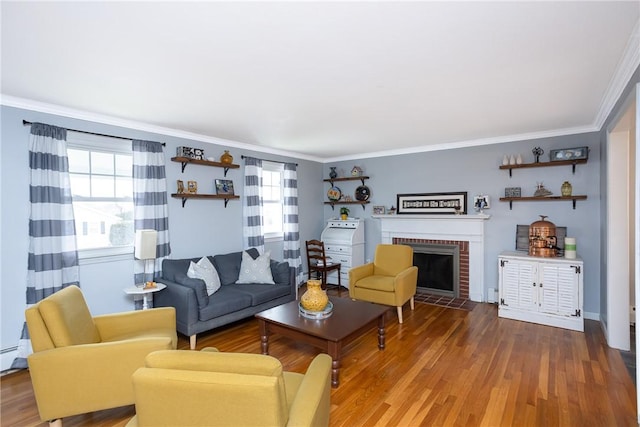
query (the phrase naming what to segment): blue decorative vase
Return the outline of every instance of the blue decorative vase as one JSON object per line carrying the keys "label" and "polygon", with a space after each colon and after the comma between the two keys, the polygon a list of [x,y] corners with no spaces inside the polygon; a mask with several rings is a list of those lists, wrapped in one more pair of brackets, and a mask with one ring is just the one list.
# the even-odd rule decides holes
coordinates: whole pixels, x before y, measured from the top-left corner
{"label": "blue decorative vase", "polygon": [[330,167],[330,171],[329,176],[331,179],[335,179],[337,176],[336,167]]}

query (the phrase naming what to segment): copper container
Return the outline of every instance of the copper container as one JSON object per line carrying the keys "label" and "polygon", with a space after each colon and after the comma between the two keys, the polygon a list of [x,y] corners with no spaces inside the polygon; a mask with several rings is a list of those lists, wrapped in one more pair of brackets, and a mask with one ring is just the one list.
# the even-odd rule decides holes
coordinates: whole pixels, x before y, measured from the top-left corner
{"label": "copper container", "polygon": [[541,215],[541,220],[532,223],[529,228],[529,256],[546,257],[557,257],[557,247],[556,228],[554,223],[545,220],[546,216]]}

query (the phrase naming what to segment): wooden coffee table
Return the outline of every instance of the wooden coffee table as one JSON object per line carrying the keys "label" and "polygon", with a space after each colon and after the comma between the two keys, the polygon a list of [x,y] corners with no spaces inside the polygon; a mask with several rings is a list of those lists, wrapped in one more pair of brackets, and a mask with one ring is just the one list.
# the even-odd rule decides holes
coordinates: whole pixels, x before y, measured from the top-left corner
{"label": "wooden coffee table", "polygon": [[382,305],[343,298],[332,298],[333,312],[330,317],[320,320],[314,320],[303,317],[299,312],[298,301],[293,301],[261,312],[255,315],[259,322],[262,354],[268,354],[269,340],[269,335],[275,333],[292,339],[310,344],[323,350],[332,357],[332,387],[339,387],[339,380],[340,362],[342,347],[377,325],[378,337],[378,348],[382,351],[385,347],[385,314],[391,307]]}

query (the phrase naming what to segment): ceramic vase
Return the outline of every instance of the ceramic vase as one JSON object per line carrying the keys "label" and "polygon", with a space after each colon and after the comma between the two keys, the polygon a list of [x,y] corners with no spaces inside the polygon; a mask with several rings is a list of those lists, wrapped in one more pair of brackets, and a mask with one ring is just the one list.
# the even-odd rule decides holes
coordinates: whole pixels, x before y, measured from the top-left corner
{"label": "ceramic vase", "polygon": [[571,196],[572,192],[572,186],[570,182],[566,181],[562,184],[561,188],[561,192],[562,196]]}
{"label": "ceramic vase", "polygon": [[506,165],[505,166],[509,164],[509,156],[505,154],[505,155],[503,156],[502,165]]}
{"label": "ceramic vase", "polygon": [[326,291],[322,290],[320,280],[311,279],[307,281],[307,291],[303,294],[301,298],[300,303],[304,309],[311,311],[320,311],[324,310],[328,303],[328,298]]}
{"label": "ceramic vase", "polygon": [[221,156],[220,158],[220,162],[224,164],[231,164],[233,161],[233,157],[229,152],[228,150],[224,150],[224,152]]}
{"label": "ceramic vase", "polygon": [[330,167],[330,171],[329,176],[331,179],[335,179],[337,176],[336,167]]}
{"label": "ceramic vase", "polygon": [[516,163],[516,159],[514,155],[511,155],[509,159],[509,164],[511,165],[515,165]]}
{"label": "ceramic vase", "polygon": [[519,153],[516,158],[516,164],[520,165],[521,164],[523,163],[523,160],[521,155]]}

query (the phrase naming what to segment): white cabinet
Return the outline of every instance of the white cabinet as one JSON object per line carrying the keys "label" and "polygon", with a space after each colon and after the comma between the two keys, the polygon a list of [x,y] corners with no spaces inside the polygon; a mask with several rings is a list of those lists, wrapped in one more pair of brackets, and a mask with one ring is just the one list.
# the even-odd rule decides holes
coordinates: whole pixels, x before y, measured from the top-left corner
{"label": "white cabinet", "polygon": [[[325,247],[326,255],[336,262],[341,263],[340,276],[342,286],[349,288],[349,277],[348,272],[352,267],[364,264],[364,244],[346,245],[342,245],[330,243],[326,243]],[[335,271],[327,275],[327,283],[338,284],[337,275]]]}
{"label": "white cabinet", "polygon": [[532,257],[518,252],[504,252],[499,257],[498,263],[499,273],[499,304],[498,313],[500,317],[537,323],[580,331],[584,331],[583,312],[583,261],[579,259],[549,258]]}
{"label": "white cabinet", "polygon": [[[349,278],[348,273],[351,268],[357,266],[364,264],[364,221],[360,219],[349,219],[344,221],[338,220],[329,220],[321,235],[321,239],[324,243],[326,256],[331,258],[332,261],[341,263],[340,276],[340,282],[343,287],[349,288]],[[338,284],[337,270],[327,274],[327,282],[333,284]]]}

